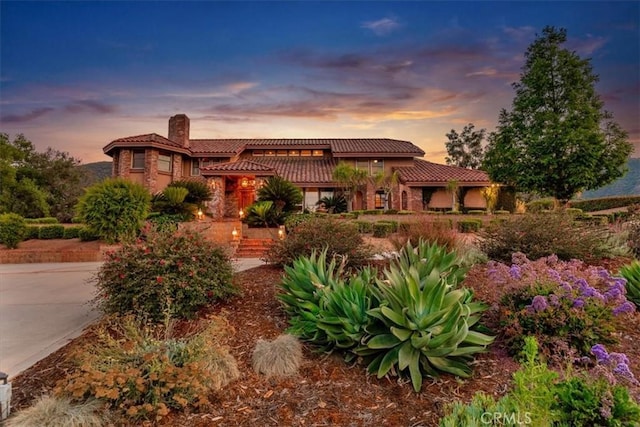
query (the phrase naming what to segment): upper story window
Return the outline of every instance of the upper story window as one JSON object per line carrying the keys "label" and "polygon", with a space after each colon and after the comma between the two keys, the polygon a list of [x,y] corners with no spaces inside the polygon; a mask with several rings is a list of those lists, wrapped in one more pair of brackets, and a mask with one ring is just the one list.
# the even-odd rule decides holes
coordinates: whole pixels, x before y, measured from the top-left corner
{"label": "upper story window", "polygon": [[300,150],[289,150],[288,156],[289,155],[291,157],[295,157],[300,156]]}
{"label": "upper story window", "polygon": [[369,161],[367,160],[356,160],[355,163],[355,168],[358,170],[365,170],[368,174],[369,172]]}
{"label": "upper story window", "polygon": [[313,150],[312,152],[312,156],[316,156],[320,157],[324,155],[324,154],[323,150]]}
{"label": "upper story window", "polygon": [[211,166],[214,164],[223,162],[227,159],[219,158],[203,158],[199,159],[192,159],[191,168],[191,176],[199,176],[201,173],[200,169],[206,167]]}
{"label": "upper story window", "polygon": [[165,154],[159,154],[158,159],[158,171],[163,172],[171,172],[172,170],[172,157],[169,153],[169,155]]}
{"label": "upper story window", "polygon": [[264,156],[264,150],[253,150],[253,156],[256,157],[260,157]]}
{"label": "upper story window", "polygon": [[277,150],[277,156],[280,157],[286,157],[288,155],[288,151],[286,150]]}
{"label": "upper story window", "polygon": [[144,169],[145,165],[145,151],[143,150],[134,150],[132,153],[132,158],[131,169]]}
{"label": "upper story window", "polygon": [[304,157],[308,157],[312,155],[311,150],[301,150],[300,152],[300,156]]}
{"label": "upper story window", "polygon": [[370,161],[371,175],[373,176],[384,173],[384,161],[382,160],[372,160]]}

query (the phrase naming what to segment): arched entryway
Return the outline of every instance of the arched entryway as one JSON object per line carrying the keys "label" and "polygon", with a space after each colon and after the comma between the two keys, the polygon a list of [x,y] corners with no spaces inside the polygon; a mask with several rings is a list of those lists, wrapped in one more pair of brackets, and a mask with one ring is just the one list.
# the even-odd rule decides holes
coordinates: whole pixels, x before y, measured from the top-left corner
{"label": "arched entryway", "polygon": [[356,191],[355,194],[353,205],[353,210],[363,210],[364,208],[363,203],[364,197],[362,191]]}

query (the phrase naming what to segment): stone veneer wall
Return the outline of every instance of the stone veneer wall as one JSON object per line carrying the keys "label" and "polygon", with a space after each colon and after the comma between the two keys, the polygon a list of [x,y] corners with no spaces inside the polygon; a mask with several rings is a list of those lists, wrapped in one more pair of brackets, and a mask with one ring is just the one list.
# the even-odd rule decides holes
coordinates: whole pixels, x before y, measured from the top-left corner
{"label": "stone veneer wall", "polygon": [[224,183],[222,178],[217,177],[207,179],[207,183],[212,191],[212,199],[206,203],[206,209],[214,220],[218,220],[224,218]]}
{"label": "stone veneer wall", "polygon": [[157,167],[158,161],[158,156],[159,152],[155,149],[147,149],[145,153],[145,162],[144,183],[145,187],[152,193],[155,193],[159,191],[158,186],[158,171]]}

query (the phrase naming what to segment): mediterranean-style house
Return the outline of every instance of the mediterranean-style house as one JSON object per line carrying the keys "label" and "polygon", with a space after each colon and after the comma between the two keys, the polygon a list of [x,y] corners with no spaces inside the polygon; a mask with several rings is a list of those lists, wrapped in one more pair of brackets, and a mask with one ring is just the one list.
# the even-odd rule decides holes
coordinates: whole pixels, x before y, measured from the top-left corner
{"label": "mediterranean-style house", "polygon": [[334,168],[342,161],[364,170],[372,177],[381,173],[387,176],[395,175],[397,179],[384,190],[372,178],[356,192],[351,209],[387,209],[419,211],[436,209],[449,210],[455,207],[454,188],[460,189],[463,196],[459,203],[467,209],[483,209],[487,205],[480,191],[491,184],[486,172],[437,164],[422,159],[425,152],[410,142],[385,138],[339,139],[190,139],[190,119],[183,113],[169,118],[168,138],[154,133],[116,139],[104,147],[104,152],[113,158],[113,176],[126,178],[142,184],[153,193],[161,191],[173,181],[187,179],[204,180],[212,188],[214,197],[206,209],[214,219],[237,218],[240,211],[254,202],[256,191],[269,177],[278,175],[290,181],[301,189],[304,195],[303,208],[314,210],[319,199],[332,195],[340,186],[332,178]]}

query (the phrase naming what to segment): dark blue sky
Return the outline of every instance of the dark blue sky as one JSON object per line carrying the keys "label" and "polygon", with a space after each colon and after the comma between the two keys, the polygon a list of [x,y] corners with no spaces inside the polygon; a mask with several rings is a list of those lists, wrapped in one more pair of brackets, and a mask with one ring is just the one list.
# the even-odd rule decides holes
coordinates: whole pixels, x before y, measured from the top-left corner
{"label": "dark blue sky", "polygon": [[114,138],[152,132],[166,135],[168,116],[181,112],[190,115],[192,137],[385,137],[409,140],[422,147],[430,160],[443,161],[445,133],[471,122],[490,131],[494,130],[500,108],[510,108],[514,93],[510,84],[518,80],[526,48],[546,24],[568,29],[568,48],[589,59],[601,79],[597,87],[607,107],[628,132],[640,156],[640,2],[483,2],[362,2],[0,2],[0,132],[23,133],[42,150],[48,146],[67,151],[87,162],[106,159],[100,149]]}

